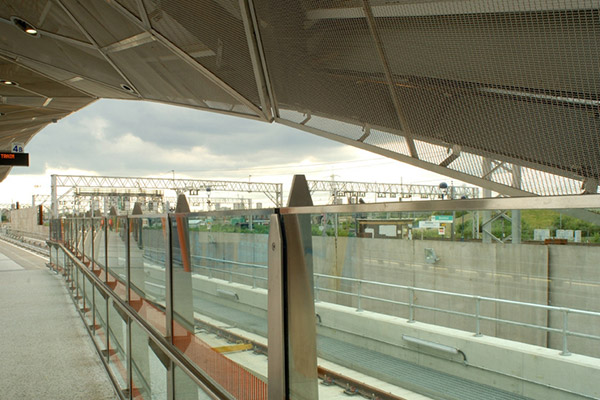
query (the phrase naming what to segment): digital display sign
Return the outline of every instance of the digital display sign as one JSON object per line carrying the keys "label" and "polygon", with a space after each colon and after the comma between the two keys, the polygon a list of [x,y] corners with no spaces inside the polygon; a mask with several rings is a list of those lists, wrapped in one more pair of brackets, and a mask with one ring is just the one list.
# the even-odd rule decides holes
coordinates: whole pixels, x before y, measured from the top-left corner
{"label": "digital display sign", "polygon": [[0,152],[0,166],[29,166],[29,153],[16,153]]}

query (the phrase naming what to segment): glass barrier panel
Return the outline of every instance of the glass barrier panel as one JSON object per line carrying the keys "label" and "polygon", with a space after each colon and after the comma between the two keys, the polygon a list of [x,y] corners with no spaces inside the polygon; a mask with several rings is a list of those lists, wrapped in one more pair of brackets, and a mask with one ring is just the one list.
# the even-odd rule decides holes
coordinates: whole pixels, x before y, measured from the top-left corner
{"label": "glass barrier panel", "polygon": [[[73,293],[73,290],[76,290],[75,272],[74,271],[72,260],[67,256],[66,255],[65,260],[67,275],[69,281],[69,285],[71,292],[72,293]],[[74,294],[71,294],[73,296]]]}
{"label": "glass barrier panel", "polygon": [[69,248],[70,232],[70,225],[71,221],[67,219],[63,219],[62,221],[61,219],[63,226],[63,241],[65,245],[65,247]]}
{"label": "glass barrier panel", "polygon": [[166,302],[166,272],[165,268],[166,246],[165,240],[166,236],[167,222],[166,216],[162,217],[134,217],[130,217],[130,277],[131,281],[130,300],[132,307],[162,335],[166,337],[166,316],[165,312]]}
{"label": "glass barrier panel", "polygon": [[77,250],[77,236],[78,238],[77,231],[77,220],[73,219],[70,229],[71,229],[70,235],[71,233],[71,241],[70,239],[71,244],[71,248],[75,253]]}
{"label": "glass barrier panel", "polygon": [[73,219],[69,221],[68,240],[68,244],[70,249],[73,250],[75,249],[75,220]]}
{"label": "glass barrier panel", "polygon": [[55,239],[58,241],[64,241],[64,219],[58,219],[53,221],[55,221]]}
{"label": "glass barrier panel", "polygon": [[80,270],[77,265],[73,264],[73,269],[75,274],[76,280],[75,279],[76,285],[76,289],[75,291],[77,303],[80,310],[82,310],[84,306],[84,274]]}
{"label": "glass barrier panel", "polygon": [[210,400],[214,398],[208,395],[208,393],[200,388],[183,370],[176,366],[174,368],[174,379],[175,393],[174,400]]}
{"label": "glass barrier panel", "polygon": [[126,299],[127,249],[127,217],[119,217],[113,216],[108,219],[107,243],[108,249],[108,257],[107,261],[109,274],[108,279],[108,283],[112,290],[122,299]]}
{"label": "glass barrier panel", "polygon": [[155,352],[155,347],[144,330],[137,324],[137,323],[132,322],[131,326],[132,356],[132,374],[133,382],[132,399],[151,399],[153,400],[167,399],[167,369]]}
{"label": "glass barrier panel", "polygon": [[58,248],[57,249],[57,265],[61,273],[64,274],[65,266],[65,261],[64,263],[65,258],[65,254],[62,249]]}
{"label": "glass barrier panel", "polygon": [[81,218],[76,220],[76,226],[77,232],[76,230],[77,240],[77,253],[80,258],[84,253],[84,219]]}
{"label": "glass barrier panel", "polygon": [[128,376],[127,355],[128,331],[125,317],[115,305],[113,301],[109,300],[110,305],[108,312],[108,327],[109,337],[108,341],[109,345],[108,351],[109,359],[109,365],[121,388],[123,390],[128,388]]}
{"label": "glass barrier panel", "polygon": [[95,324],[93,327],[94,339],[99,349],[103,350],[107,348],[106,345],[107,319],[107,313],[108,311],[107,306],[108,302],[107,301],[99,290],[94,286],[94,297],[95,303],[94,312]]}
{"label": "glass barrier panel", "polygon": [[51,265],[57,265],[57,249],[51,246],[49,248],[49,254],[50,260],[49,260]]}
{"label": "glass barrier panel", "polygon": [[104,227],[106,220],[105,218],[93,218],[93,225],[94,237],[93,241],[94,255],[94,264],[98,267],[103,271],[99,276],[104,274],[106,269],[106,255],[105,251],[106,241],[106,237]]}
{"label": "glass barrier panel", "polygon": [[94,305],[94,286],[87,276],[84,276],[84,307],[83,311],[86,321],[89,326],[93,325]]}
{"label": "glass barrier panel", "polygon": [[78,250],[78,246],[79,234],[80,230],[78,228],[79,223],[78,219],[74,219],[71,228],[71,236],[72,248],[74,253],[77,254]]}
{"label": "glass barrier panel", "polygon": [[91,261],[92,257],[93,236],[92,233],[92,220],[87,218],[82,220],[83,226],[83,249],[85,257],[84,261],[87,262]]}
{"label": "glass barrier panel", "polygon": [[51,219],[49,222],[49,239],[52,240],[57,241],[56,226],[57,223],[55,219]]}
{"label": "glass barrier panel", "polygon": [[[548,354],[574,353],[593,358],[600,358],[600,273],[597,267],[600,256],[600,226],[598,213],[584,210],[529,210],[463,211],[449,210],[432,212],[370,212],[311,214],[312,262],[308,264],[313,271],[319,363],[321,367],[345,367],[364,374],[364,383],[369,384],[378,379],[400,387],[413,386],[401,374],[392,373],[394,366],[419,364],[418,357],[441,356],[418,341],[412,342],[410,336],[420,337],[421,328],[431,332],[441,327],[449,334],[492,337],[529,346],[530,351],[551,350]],[[446,359],[466,365],[466,354],[456,351]],[[444,336],[428,334],[432,342],[444,342]]]}
{"label": "glass barrier panel", "polygon": [[64,220],[64,241],[65,247],[70,248],[70,234],[71,220],[67,220]]}
{"label": "glass barrier panel", "polygon": [[[173,283],[174,345],[228,392],[237,398],[266,398],[267,357],[263,354],[254,353],[251,349],[260,348],[265,349],[267,344],[267,252],[270,210],[258,210],[251,214],[176,214],[171,217],[171,237],[173,273]],[[229,337],[237,344],[233,345],[221,337]]]}

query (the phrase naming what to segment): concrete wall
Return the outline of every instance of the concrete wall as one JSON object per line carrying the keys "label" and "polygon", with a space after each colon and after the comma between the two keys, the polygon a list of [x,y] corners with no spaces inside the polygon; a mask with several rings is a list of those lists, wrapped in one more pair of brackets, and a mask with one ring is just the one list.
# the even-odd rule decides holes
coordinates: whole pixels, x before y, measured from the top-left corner
{"label": "concrete wall", "polygon": [[[600,311],[600,269],[596,267],[600,258],[600,247],[518,244],[520,245],[466,242],[319,237],[313,238],[313,259],[315,272],[339,277],[354,278],[449,292],[595,311]],[[267,265],[267,235],[190,231],[190,248],[193,255],[260,265]],[[481,302],[481,316],[562,329],[562,314],[527,307]],[[558,333],[549,334],[541,330],[481,320],[481,332],[485,335],[562,350],[562,336]],[[266,270],[196,258],[194,264],[223,269],[227,272],[211,272],[211,277],[266,289]],[[414,305],[441,308],[455,312],[475,314],[475,300],[418,292],[414,296]],[[475,333],[475,318],[421,309],[416,309],[414,316],[417,321]],[[362,295],[409,303],[409,292],[401,289],[363,283],[360,289]],[[361,309],[409,319],[408,307],[390,303],[363,298],[361,300]],[[600,322],[587,316],[569,315],[569,327],[574,331],[600,335]],[[572,352],[600,357],[599,341],[569,336],[569,347]],[[318,290],[317,295],[321,301],[357,308],[357,297]],[[315,283],[321,288],[357,294],[359,289],[356,283],[340,280],[327,280],[320,278]],[[162,243],[162,230],[144,230],[144,245],[153,246]],[[425,248],[432,248],[440,259],[434,265],[425,262]],[[230,275],[228,271],[250,275],[246,277]],[[207,274],[207,269],[196,268],[196,273]]]}
{"label": "concrete wall", "polygon": [[[477,243],[441,241],[401,240],[319,237],[313,239],[315,272],[343,277],[363,279],[428,289],[542,304],[547,304],[548,283],[547,268],[548,258],[545,246],[516,245],[508,246]],[[542,310],[521,309],[516,313],[515,307],[481,302],[481,315],[497,318],[515,319],[520,322],[527,322],[545,326],[547,322],[546,312]],[[428,293],[415,292],[414,303],[420,306],[440,308],[452,311],[475,314],[475,300]],[[483,322],[481,326],[483,334],[546,346],[546,333],[489,322]],[[415,319],[423,322],[470,331],[475,331],[475,320],[468,317],[426,310],[415,310]],[[362,284],[361,295],[383,298],[408,304],[409,292],[398,288]],[[362,299],[361,304],[362,308],[381,313],[409,318],[408,307],[372,300]],[[357,298],[320,292],[319,299],[349,306],[357,306]],[[327,288],[358,293],[357,284],[340,281],[329,281],[320,280],[319,285]],[[425,248],[433,248],[439,259],[435,264],[425,263]]]}
{"label": "concrete wall", "polygon": [[49,236],[49,230],[48,226],[37,225],[37,208],[25,208],[17,210],[10,210],[10,229],[30,233],[33,238],[40,239],[47,239]]}
{"label": "concrete wall", "polygon": [[[583,398],[600,398],[600,389],[595,380],[600,374],[600,359],[577,355],[561,356],[558,351],[487,336],[477,337],[467,332],[418,322],[410,324],[404,319],[367,311],[357,313],[354,308],[321,302],[316,304],[316,311],[319,317],[318,334],[365,348],[375,353],[380,353],[465,379],[471,380],[534,399],[547,400],[579,400]],[[259,288],[253,289],[243,285],[195,275],[193,281],[195,296],[210,297],[211,301],[266,319],[267,291]],[[459,349],[465,354],[466,364],[462,355],[451,355],[409,343],[402,338],[403,334]],[[384,376],[378,376],[379,371],[365,369],[359,365],[347,364],[343,355],[336,363],[374,377],[387,380]],[[250,327],[235,325],[236,321],[224,321],[244,330],[261,335],[266,335],[266,327]],[[218,297],[217,289],[233,292],[239,297],[237,301]],[[401,377],[397,377],[398,381],[390,383],[411,389],[410,382]]]}
{"label": "concrete wall", "polygon": [[[600,312],[600,248],[596,247],[547,245],[551,262],[549,267],[552,279],[549,292],[549,300],[550,304],[562,307],[575,308],[591,311]],[[600,317],[595,318],[573,314],[569,314],[568,319],[569,328],[587,334],[600,335]],[[598,341],[592,342],[588,339],[573,337],[569,337],[569,349],[574,352],[580,352],[587,349],[587,353],[600,358],[600,345]],[[551,312],[549,316],[549,326],[562,330],[563,322],[563,314],[558,312]],[[556,348],[562,347],[562,336],[558,333],[549,334],[549,347]]]}
{"label": "concrete wall", "polygon": [[[408,324],[406,320],[367,311],[358,313],[353,309],[333,304],[319,303],[316,308],[322,322],[318,329],[319,334],[333,337],[368,349],[446,373],[492,386],[534,399],[557,400],[592,398],[600,398],[600,388],[597,384],[597,379],[600,374],[600,361],[596,358],[574,355],[567,357],[561,356],[558,351],[487,336],[476,337],[466,332],[417,322]],[[414,337],[430,342],[441,344],[459,349],[465,354],[466,364],[461,355],[451,355],[405,341],[403,335]],[[398,377],[399,381],[391,383],[401,384],[402,377]],[[375,375],[377,371],[369,371]]]}

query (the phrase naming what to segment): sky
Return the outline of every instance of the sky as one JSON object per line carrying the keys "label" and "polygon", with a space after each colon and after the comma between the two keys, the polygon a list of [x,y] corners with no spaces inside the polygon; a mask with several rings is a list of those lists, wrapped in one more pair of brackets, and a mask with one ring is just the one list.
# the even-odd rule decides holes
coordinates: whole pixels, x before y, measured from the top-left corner
{"label": "sky", "polygon": [[409,165],[280,124],[262,122],[193,109],[150,102],[115,100],[101,100],[43,129],[24,148],[30,155],[30,167],[14,167],[8,177],[0,183],[0,204],[9,204],[18,201],[24,204],[30,203],[33,194],[50,194],[50,174],[187,178],[240,180],[258,182],[277,182],[289,185],[294,174],[305,174],[309,180],[326,179],[387,183],[411,183],[436,184],[450,179]]}

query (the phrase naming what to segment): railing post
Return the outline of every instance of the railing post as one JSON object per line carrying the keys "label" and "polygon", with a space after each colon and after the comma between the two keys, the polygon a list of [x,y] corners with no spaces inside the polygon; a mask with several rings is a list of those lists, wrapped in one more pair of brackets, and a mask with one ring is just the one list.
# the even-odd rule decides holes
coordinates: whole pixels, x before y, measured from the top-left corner
{"label": "railing post", "polygon": [[408,323],[414,323],[414,290],[415,289],[411,288],[409,290],[409,318]]}
{"label": "railing post", "polygon": [[125,322],[127,323],[126,330],[126,338],[125,340],[127,344],[126,352],[127,372],[127,394],[129,400],[133,400],[133,390],[134,386],[133,381],[133,359],[132,340],[131,333],[132,331],[131,326],[133,322],[131,318],[127,317]]}
{"label": "railing post", "polygon": [[229,266],[229,283],[232,283],[233,279],[233,273],[232,268],[233,270],[233,266],[231,263]]}
{"label": "railing post", "polygon": [[81,289],[82,295],[82,311],[85,315],[86,304],[87,306],[86,297],[86,286],[85,284],[86,278],[84,273],[81,273],[82,287],[82,291]]}
{"label": "railing post", "polygon": [[286,398],[288,383],[288,376],[285,372],[287,359],[286,342],[288,338],[285,333],[286,329],[285,298],[284,281],[285,277],[284,264],[285,251],[281,227],[281,220],[279,215],[273,213],[270,218],[268,245],[268,338],[269,345],[268,372],[269,381],[268,388],[268,398],[281,399]]}
{"label": "railing post", "polygon": [[361,302],[361,298],[362,282],[360,279],[358,282],[358,289],[357,308],[357,312],[361,312],[362,311]]}
{"label": "railing post", "polygon": [[107,364],[110,363],[110,308],[110,302],[112,301],[108,295],[105,299],[106,308],[105,309],[106,312],[105,317],[105,322],[106,332],[105,336],[106,352],[106,360]]}
{"label": "railing post", "polygon": [[96,288],[96,284],[92,281],[90,281],[92,289],[92,307],[91,311],[92,321],[92,332],[95,337],[96,334],[96,300],[95,296]]}
{"label": "railing post", "polygon": [[78,222],[76,218],[73,222],[73,227],[72,232],[74,232],[72,243],[72,250],[73,250],[76,257],[80,256],[79,255],[78,238],[79,233],[78,228]]}
{"label": "railing post", "polygon": [[316,275],[314,277],[314,292],[315,302],[320,302],[319,295],[319,287],[318,283],[319,277],[320,276]]}
{"label": "railing post", "polygon": [[[173,281],[172,258],[172,226],[170,218],[167,213],[166,216],[162,218],[162,224],[165,228],[164,245],[165,285],[165,294],[166,330],[167,341],[172,345],[174,336],[173,327]],[[175,398],[175,367],[173,361],[170,359],[167,372],[167,398],[171,400]]]}
{"label": "railing post", "polygon": [[82,230],[81,239],[82,257],[81,259],[84,264],[85,264],[86,252],[85,245],[86,233],[86,229],[85,218],[86,217],[82,218],[82,223],[81,232]]}
{"label": "railing post", "polygon": [[569,309],[565,308],[563,310],[562,308],[563,316],[563,328],[562,332],[563,338],[563,347],[562,352],[559,354],[563,356],[567,356],[571,355],[571,354],[568,349],[568,317]]}
{"label": "railing post", "polygon": [[108,223],[109,221],[107,217],[104,217],[103,220],[104,247],[103,252],[104,250],[104,273],[105,283],[108,283],[109,267],[109,258],[108,249],[109,245],[108,230]]}
{"label": "railing post", "polygon": [[126,301],[129,303],[131,299],[130,295],[131,283],[131,273],[130,266],[131,262],[130,257],[130,218],[128,215],[125,219],[125,244],[126,252],[125,254],[126,268],[125,272],[126,276]]}
{"label": "railing post", "polygon": [[91,224],[90,228],[91,238],[91,255],[90,266],[92,271],[94,271],[95,255],[95,229],[94,220],[95,219],[91,218]]}
{"label": "railing post", "polygon": [[251,267],[252,269],[252,288],[255,289],[256,289],[256,267]]}
{"label": "railing post", "polygon": [[476,330],[475,335],[476,337],[480,337],[482,336],[480,326],[480,308],[481,298],[478,296],[475,297],[476,303]]}
{"label": "railing post", "polygon": [[[313,256],[310,214],[285,214],[280,222],[284,242],[283,263],[283,278],[284,320],[287,326],[284,333],[285,355],[284,372],[287,372],[287,388],[282,396],[271,396],[270,390],[268,398],[314,399],[318,399],[317,349],[314,296]],[[293,180],[288,201],[288,207],[313,206],[308,185],[304,176],[296,175]],[[271,364],[271,338],[269,336],[269,367]],[[271,369],[269,369],[269,389],[271,385]],[[271,303],[269,303],[269,314],[271,314]],[[269,276],[269,287],[271,284],[271,276]],[[271,327],[271,319],[269,319],[269,330]],[[268,296],[271,297],[271,289]]]}

